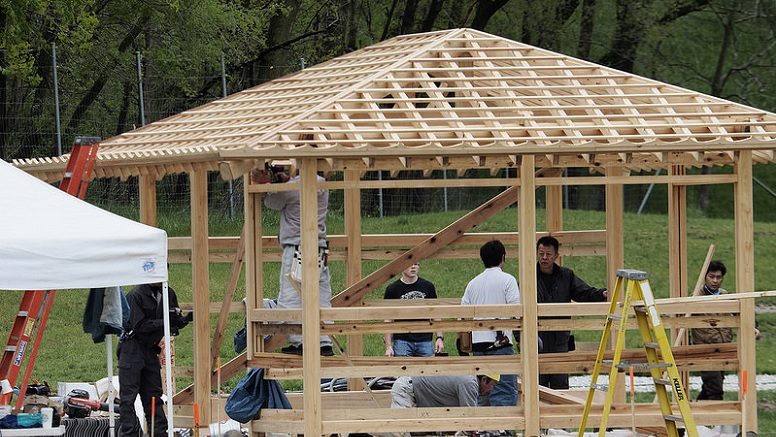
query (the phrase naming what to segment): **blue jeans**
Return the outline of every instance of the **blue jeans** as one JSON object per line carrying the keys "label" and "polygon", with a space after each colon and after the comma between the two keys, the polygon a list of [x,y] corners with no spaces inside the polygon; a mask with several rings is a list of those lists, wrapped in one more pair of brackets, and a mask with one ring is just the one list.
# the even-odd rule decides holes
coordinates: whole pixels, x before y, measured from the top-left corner
{"label": "blue jeans", "polygon": [[[516,406],[518,402],[517,379],[517,375],[509,375],[501,374],[499,383],[493,389],[489,396],[481,396],[480,405],[501,406]],[[472,354],[476,356],[491,355],[514,355],[513,347],[504,347],[499,349],[482,352],[475,352]]]}
{"label": "blue jeans", "polygon": [[422,341],[418,342],[399,339],[394,339],[393,342],[394,356],[401,356],[426,357],[434,355],[434,348],[433,341]]}

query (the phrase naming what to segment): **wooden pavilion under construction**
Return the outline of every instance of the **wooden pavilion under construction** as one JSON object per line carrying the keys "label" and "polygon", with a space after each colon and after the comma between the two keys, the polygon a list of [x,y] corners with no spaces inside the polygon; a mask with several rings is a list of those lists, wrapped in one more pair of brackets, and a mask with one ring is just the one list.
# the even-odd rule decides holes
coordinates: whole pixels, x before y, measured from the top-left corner
{"label": "wooden pavilion under construction", "polygon": [[[430,329],[416,319],[434,317],[433,330],[451,332],[479,329],[520,329],[522,345],[537,344],[537,326],[544,330],[600,329],[607,304],[537,304],[535,243],[538,234],[550,233],[562,241],[564,255],[604,254],[611,288],[616,270],[624,265],[623,187],[627,184],[667,184],[670,285],[673,298],[688,295],[686,190],[689,185],[732,184],[735,196],[735,290],[754,291],[752,165],[774,161],[776,115],[471,29],[454,29],[393,38],[103,141],[98,157],[95,178],[139,176],[142,222],[156,224],[156,181],[170,173],[188,173],[191,192],[191,238],[171,243],[171,248],[191,248],[194,317],[194,386],[176,396],[179,427],[191,423],[191,403],[197,402],[207,424],[222,401],[213,399],[213,343],[220,343],[229,297],[214,332],[210,317],[209,253],[224,241],[208,238],[207,172],[218,172],[226,179],[245,177],[245,228],[236,253],[244,253],[249,343],[247,353],[224,366],[225,375],[248,367],[265,367],[267,377],[302,379],[305,387],[316,388],[292,397],[293,410],[263,410],[251,431],[319,434],[368,432],[449,431],[473,429],[514,429],[534,437],[547,428],[575,428],[584,404],[566,393],[539,389],[537,373],[589,373],[595,354],[583,351],[539,355],[535,348],[523,347],[520,355],[509,357],[443,357],[400,359],[362,355],[362,335]],[[331,310],[308,304],[298,310],[266,310],[262,308],[264,263],[279,260],[276,240],[263,233],[261,197],[267,191],[299,188],[302,198],[302,242],[305,276],[315,275],[316,189],[343,190],[346,233],[331,237],[332,259],[345,263],[347,288],[335,292]],[[418,259],[477,256],[474,248],[494,237],[517,249],[522,305],[495,307],[464,307],[443,300],[441,305],[390,306],[363,298]],[[362,235],[360,193],[365,188],[489,186],[505,188],[500,194],[433,235]],[[385,393],[369,393],[358,383],[373,375],[472,374],[491,372],[519,374],[522,380],[519,407],[388,409]],[[680,346],[674,352],[682,372],[714,369],[755,374],[754,301],[746,299],[709,303],[702,311],[735,315],[712,320],[699,314],[697,307],[681,301],[660,306],[671,329],[716,325],[738,328],[735,344]],[[562,186],[596,185],[605,187],[606,226],[604,230],[564,231]],[[743,400],[692,403],[696,424],[744,424],[748,430],[757,430],[756,395]],[[321,333],[347,336],[348,356],[321,357],[317,348],[306,348],[303,358],[273,352],[292,330],[301,331],[306,344],[316,344]],[[511,178],[368,180],[364,176],[373,171],[428,173],[439,170],[514,169]],[[302,176],[297,186],[252,184],[249,170],[279,159],[291,160]],[[68,156],[20,161],[16,165],[50,182],[60,178]],[[504,233],[468,233],[475,226],[517,202],[513,231]],[[320,378],[338,376],[353,378],[350,392],[320,393]],[[635,426],[646,428],[661,420],[656,404],[638,404]],[[631,427],[631,415],[621,396],[609,419],[609,426]],[[546,229],[537,230],[536,199],[538,187],[545,187]],[[387,264],[368,275],[362,275],[362,259],[385,259],[390,254]],[[317,303],[318,282],[302,283],[304,301]],[[729,173],[688,174],[689,168],[727,166]],[[590,169],[589,176],[569,176],[569,168]],[[474,317],[504,318],[485,326]],[[336,176],[319,183],[314,175],[319,172]],[[279,328],[272,321],[297,321]],[[748,393],[754,393],[754,378],[748,379]],[[643,173],[662,169],[662,175]],[[572,319],[544,319],[574,315]]]}

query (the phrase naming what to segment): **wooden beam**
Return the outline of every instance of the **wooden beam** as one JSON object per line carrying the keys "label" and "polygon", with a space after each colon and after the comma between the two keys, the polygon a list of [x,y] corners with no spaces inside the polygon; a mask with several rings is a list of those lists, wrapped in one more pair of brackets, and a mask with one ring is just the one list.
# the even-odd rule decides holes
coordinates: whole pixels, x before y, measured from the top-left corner
{"label": "wooden beam", "polygon": [[193,335],[194,345],[193,349],[195,400],[200,407],[202,423],[209,423],[211,419],[209,401],[211,390],[210,327],[209,306],[210,302],[208,244],[208,197],[207,170],[198,170],[190,173],[192,250],[192,291],[194,307]]}
{"label": "wooden beam", "polygon": [[211,356],[212,360],[211,367],[215,368],[217,359],[219,355],[221,346],[233,299],[240,277],[245,249],[246,231],[244,225],[237,249],[234,255],[232,263],[231,273],[224,292],[224,295],[211,347]]}
{"label": "wooden beam", "polygon": [[157,226],[157,206],[156,179],[154,174],[141,174],[138,178],[139,183],[140,211],[140,220],[141,222],[150,226]]}
{"label": "wooden beam", "polygon": [[[361,203],[360,190],[357,183],[360,179],[359,171],[355,170],[345,170],[343,179],[352,186],[344,191],[345,229],[347,242],[346,267],[347,286],[353,285],[362,278],[362,264],[361,255],[362,251],[361,224]],[[348,355],[353,356],[362,356],[364,344],[363,336],[359,334],[348,335]],[[359,390],[365,388],[363,378],[349,380],[348,386],[350,390]]]}
{"label": "wooden beam", "polygon": [[[755,291],[754,270],[753,193],[752,155],[751,151],[740,151],[735,165],[735,169],[738,180],[734,187],[734,198],[736,269],[736,289],[738,293]],[[748,375],[746,389],[747,395],[742,404],[743,423],[746,431],[758,432],[757,409],[757,397],[755,381],[756,371],[756,349],[754,328],[755,324],[754,299],[747,299],[741,302],[741,328],[738,333],[739,353],[739,359],[742,371],[746,371]]]}
{"label": "wooden beam", "polygon": [[[519,254],[519,273],[524,326],[536,326],[538,320],[537,313],[537,285],[535,239],[536,231],[535,188],[534,168],[535,162],[533,155],[523,156],[520,166],[521,186],[512,188],[519,189],[519,207],[517,211],[520,235]],[[525,347],[521,349],[523,366],[522,380],[523,384],[523,405],[525,409],[525,436],[540,436],[538,376],[538,351],[536,347]],[[538,345],[538,333],[536,329],[523,329],[521,333],[521,345]]]}
{"label": "wooden beam", "polygon": [[301,235],[300,241],[302,261],[302,280],[303,338],[303,362],[305,370],[303,381],[304,387],[304,405],[305,409],[304,424],[305,436],[321,435],[321,424],[322,420],[320,402],[320,351],[319,347],[320,329],[320,282],[308,278],[319,278],[318,257],[318,206],[316,159],[301,159],[300,171],[301,177],[300,204],[301,210],[300,227]]}
{"label": "wooden beam", "polygon": [[[619,269],[624,268],[624,219],[623,215],[624,207],[624,190],[622,184],[608,184],[605,186],[606,224],[607,233],[606,240],[606,264],[608,273],[608,289],[613,291],[616,278],[614,273]],[[616,387],[611,388],[615,391],[615,402],[625,402],[625,378],[619,378],[616,383]],[[619,177],[623,176],[623,170],[619,167],[606,167],[606,177]],[[613,347],[614,342],[610,341],[608,347]]]}
{"label": "wooden beam", "polygon": [[483,222],[512,204],[517,200],[518,187],[510,187],[434,235],[356,283],[348,287],[332,299],[332,306],[347,306],[356,305],[366,294],[380,286],[390,279],[398,275],[405,269],[417,261],[426,258],[440,250],[463,235],[466,231]]}
{"label": "wooden beam", "polygon": [[[669,292],[671,297],[687,296],[687,230],[686,187],[669,183],[668,188],[668,229],[669,251],[668,257],[669,261]],[[682,166],[671,166],[669,171],[672,176],[683,176],[686,172],[686,168]]]}

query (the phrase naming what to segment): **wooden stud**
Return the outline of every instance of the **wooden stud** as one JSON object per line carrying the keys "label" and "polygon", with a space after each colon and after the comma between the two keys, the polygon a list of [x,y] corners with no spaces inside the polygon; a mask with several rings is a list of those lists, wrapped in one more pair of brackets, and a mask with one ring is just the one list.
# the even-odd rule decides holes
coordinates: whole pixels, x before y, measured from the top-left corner
{"label": "wooden stud", "polygon": [[150,173],[148,174],[139,176],[140,215],[140,220],[141,222],[150,226],[157,226],[157,213],[156,178],[154,173]]}
{"label": "wooden stud", "polygon": [[[534,156],[528,155],[522,157],[520,168],[520,177],[518,219],[520,235],[519,254],[519,273],[524,326],[536,326],[538,321],[537,312],[537,286],[535,240],[536,231],[535,206]],[[523,398],[522,404],[525,410],[525,436],[540,436],[538,376],[538,350],[534,347],[525,347],[521,350],[523,366],[522,380]],[[536,329],[523,329],[521,333],[521,345],[538,345],[538,334]]]}
{"label": "wooden stud", "polygon": [[[736,270],[736,289],[738,293],[755,291],[754,266],[753,195],[752,153],[748,151],[743,151],[738,154],[735,170],[739,180],[734,186],[734,199]],[[755,357],[756,351],[754,329],[755,324],[754,299],[747,299],[741,302],[741,328],[738,332],[738,352],[741,370],[746,370],[749,376],[747,383],[747,396],[743,407],[744,415],[742,419],[747,431],[757,432],[757,395],[755,382],[756,368],[756,362]]]}
{"label": "wooden stud", "polygon": [[200,406],[202,420],[209,424],[211,417],[209,402],[211,390],[210,328],[209,315],[210,294],[209,285],[208,232],[207,171],[197,171],[190,173],[192,249],[192,291],[194,306],[194,348],[193,348],[195,400]]}
{"label": "wooden stud", "polygon": [[[361,255],[362,251],[361,224],[361,198],[358,183],[360,179],[358,171],[350,170],[345,172],[344,180],[351,188],[344,190],[345,229],[347,242],[346,267],[347,285],[349,286],[358,282],[362,276],[362,266]],[[348,335],[348,349],[347,353],[351,356],[362,356],[364,343],[362,334]],[[363,377],[349,380],[348,386],[352,390],[363,390],[364,382]]]}
{"label": "wooden stud", "polygon": [[[305,388],[304,401],[305,414],[304,419],[304,425],[305,435],[322,435],[321,431],[320,362],[321,357],[319,347],[320,327],[319,280],[302,280],[303,334],[303,360],[305,371],[303,382]],[[300,200],[301,210],[300,226],[301,230],[302,278],[317,278],[319,274],[317,263],[318,255],[318,224],[316,159],[303,159],[300,166],[301,180]]]}

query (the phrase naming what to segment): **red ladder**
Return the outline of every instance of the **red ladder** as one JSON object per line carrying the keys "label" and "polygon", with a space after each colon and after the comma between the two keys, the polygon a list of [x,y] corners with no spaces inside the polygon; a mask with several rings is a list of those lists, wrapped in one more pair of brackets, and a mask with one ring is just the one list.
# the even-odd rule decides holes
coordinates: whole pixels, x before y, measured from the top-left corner
{"label": "red ladder", "polygon": [[[38,353],[41,341],[49,316],[55,295],[55,290],[27,290],[24,294],[0,362],[0,380],[7,379],[13,387],[21,369],[25,354],[28,350],[30,353],[17,397],[16,410],[21,410],[25,394]],[[85,197],[86,192],[94,166],[99,145],[100,137],[77,137],[73,145],[63,178],[60,184],[60,189],[81,199]],[[0,396],[0,404],[8,404],[13,393]]]}

